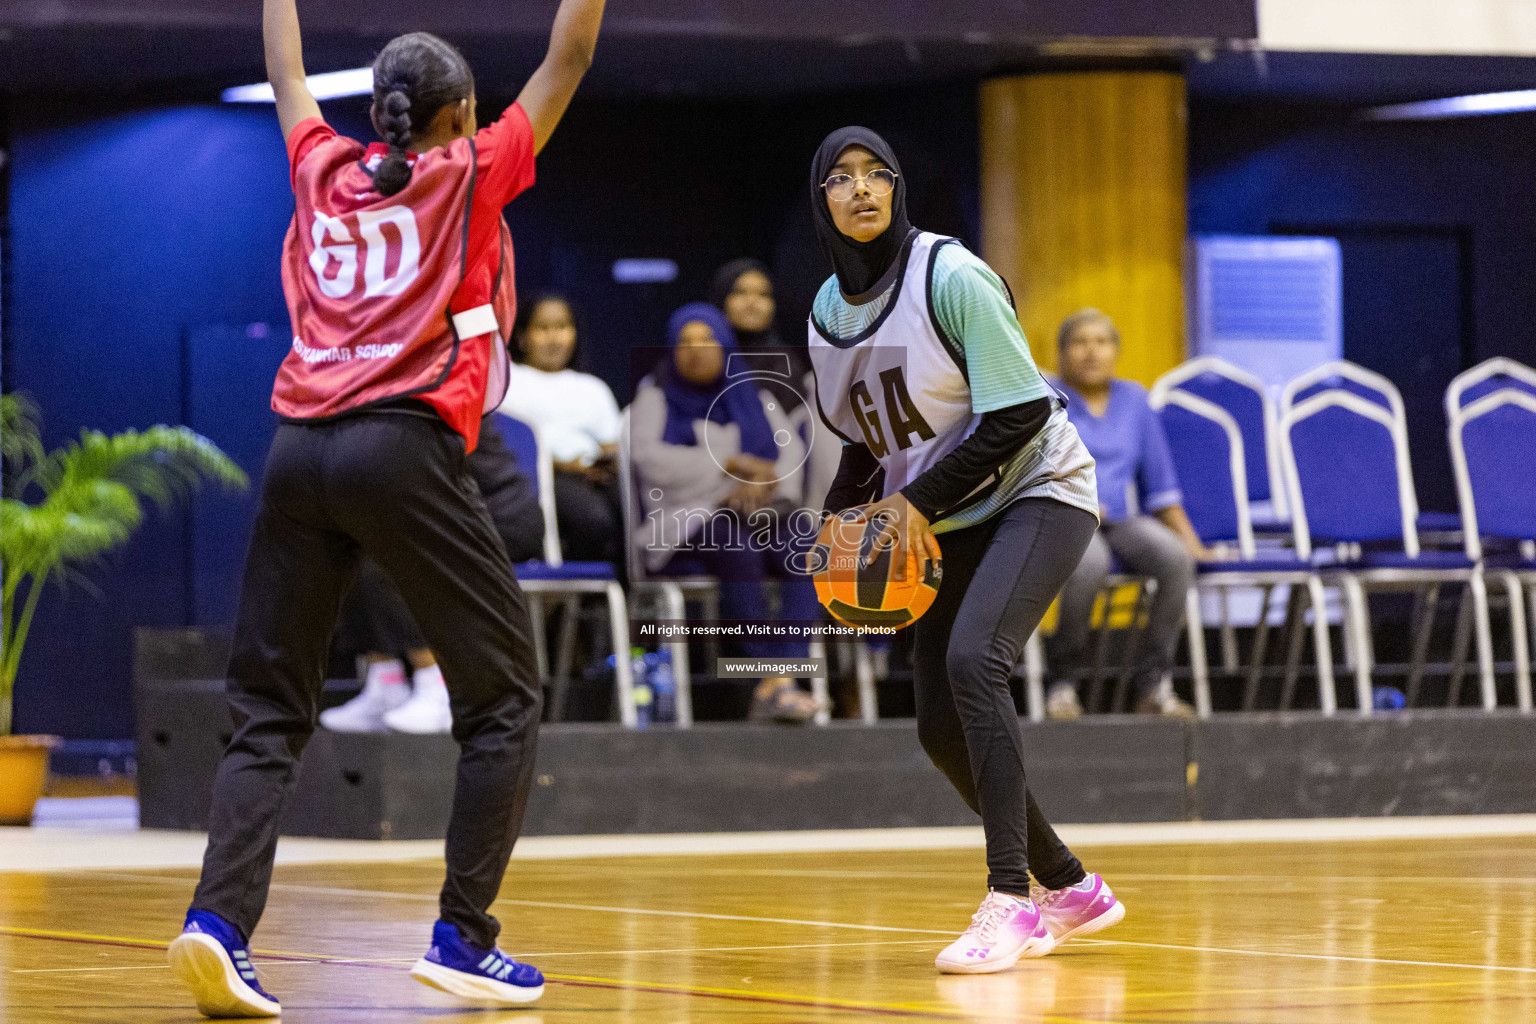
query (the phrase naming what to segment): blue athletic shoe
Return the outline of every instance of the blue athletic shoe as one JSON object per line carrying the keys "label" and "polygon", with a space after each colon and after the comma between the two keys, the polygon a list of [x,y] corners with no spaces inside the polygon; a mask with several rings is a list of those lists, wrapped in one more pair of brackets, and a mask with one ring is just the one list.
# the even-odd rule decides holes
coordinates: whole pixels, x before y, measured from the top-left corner
{"label": "blue athletic shoe", "polygon": [[538,968],[512,960],[498,948],[480,949],[464,940],[455,926],[439,920],[434,926],[431,949],[412,967],[411,976],[422,983],[467,1000],[497,1005],[516,1005],[530,1003],[540,998],[544,991],[544,978]]}
{"label": "blue athletic shoe", "polygon": [[251,964],[249,948],[237,928],[212,912],[190,910],[183,931],[169,946],[168,957],[173,974],[192,991],[199,1012],[213,1018],[277,1017],[282,1012],[278,1001],[264,991]]}

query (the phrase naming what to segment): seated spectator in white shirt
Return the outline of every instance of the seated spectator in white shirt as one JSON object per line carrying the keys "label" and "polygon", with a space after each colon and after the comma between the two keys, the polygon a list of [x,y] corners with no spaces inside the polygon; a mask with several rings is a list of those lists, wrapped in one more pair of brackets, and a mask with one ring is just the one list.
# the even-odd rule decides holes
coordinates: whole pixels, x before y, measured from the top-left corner
{"label": "seated spectator in white shirt", "polygon": [[740,258],[720,266],[712,279],[709,301],[725,313],[743,353],[781,355],[789,371],[792,396],[780,394],[792,403],[785,408],[792,426],[811,446],[804,468],[803,506],[819,510],[842,459],[842,441],[817,420],[812,397],[815,391],[811,365],[802,330],[797,344],[788,342],[777,332],[775,287],[767,266],[754,258]]}
{"label": "seated spectator in white shirt", "polygon": [[556,512],[563,555],[568,560],[608,561],[623,565],[623,521],[616,475],[616,457],[621,420],[614,394],[602,379],[572,367],[579,364],[580,338],[576,313],[567,298],[545,293],[520,307],[510,348],[513,361],[509,391],[498,410],[532,425],[553,459]]}

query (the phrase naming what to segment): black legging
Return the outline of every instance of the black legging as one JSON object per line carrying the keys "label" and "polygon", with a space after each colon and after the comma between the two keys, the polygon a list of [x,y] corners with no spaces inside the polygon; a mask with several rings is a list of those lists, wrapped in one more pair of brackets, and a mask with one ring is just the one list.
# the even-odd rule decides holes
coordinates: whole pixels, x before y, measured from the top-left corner
{"label": "black legging", "polygon": [[943,558],[943,578],[935,603],[915,626],[914,669],[918,732],[924,749],[972,809],[981,814],[986,838],[989,887],[1020,896],[1028,895],[1031,866],[1039,884],[1054,889],[1075,884],[1084,877],[1083,868],[1040,811],[1026,785],[1022,735],[1009,681],[1027,640],[1078,563],[1098,524],[1092,514],[1049,498],[1025,498],[977,526],[939,535]]}
{"label": "black legging", "polygon": [[[512,564],[543,558],[544,516],[529,476],[536,468],[522,469],[489,415],[482,420],[478,447],[464,460]],[[361,654],[384,654],[401,657],[428,646],[401,593],[377,563],[365,557],[343,607],[333,641],[333,650],[346,660]]]}
{"label": "black legging", "polygon": [[500,925],[487,913],[497,894],[524,816],[535,757],[543,693],[534,666],[533,636],[523,595],[467,462],[463,440],[438,419],[406,414],[369,414],[321,424],[279,426],[268,457],[260,507],[248,554],[226,686],[236,727],[215,778],[203,872],[191,906],[218,914],[249,938],[265,907],[282,813],[304,746],[315,729],[329,639],[344,596],[364,555],[374,559],[399,587],[410,612],[443,667],[460,754],[445,845],[446,873],[439,913],[478,948],[494,946]]}
{"label": "black legging", "polygon": [[609,561],[622,569],[624,561],[624,543],[627,538],[617,484],[600,484],[581,474],[555,470],[554,487],[558,523],[563,555],[568,560]]}

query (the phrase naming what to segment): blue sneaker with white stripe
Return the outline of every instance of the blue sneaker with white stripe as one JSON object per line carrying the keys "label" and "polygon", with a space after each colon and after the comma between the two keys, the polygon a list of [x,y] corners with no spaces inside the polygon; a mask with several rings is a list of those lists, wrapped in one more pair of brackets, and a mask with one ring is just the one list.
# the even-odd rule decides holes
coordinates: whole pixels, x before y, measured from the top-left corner
{"label": "blue sneaker with white stripe", "polygon": [[474,946],[465,940],[454,925],[440,920],[434,925],[431,949],[412,967],[411,976],[422,983],[467,1000],[494,1005],[518,1005],[533,1002],[544,994],[544,978],[538,968],[512,960],[498,948],[484,949]]}
{"label": "blue sneaker with white stripe", "polygon": [[211,1018],[277,1017],[282,1012],[278,1001],[263,990],[251,961],[248,945],[237,929],[218,915],[205,911],[189,910],[182,934],[169,945],[168,958],[173,974],[192,991],[199,1012]]}

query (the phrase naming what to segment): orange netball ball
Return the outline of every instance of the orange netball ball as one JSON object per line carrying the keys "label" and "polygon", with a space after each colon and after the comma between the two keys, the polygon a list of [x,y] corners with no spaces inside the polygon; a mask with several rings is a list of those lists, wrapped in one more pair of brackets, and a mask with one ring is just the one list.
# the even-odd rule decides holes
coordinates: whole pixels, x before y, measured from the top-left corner
{"label": "orange netball ball", "polygon": [[812,551],[811,560],[818,599],[839,622],[854,627],[904,628],[919,619],[932,605],[942,578],[942,563],[938,558],[924,562],[910,549],[904,564],[898,563],[890,544],[880,545],[880,525],[867,519],[862,508],[853,508],[825,521]]}

